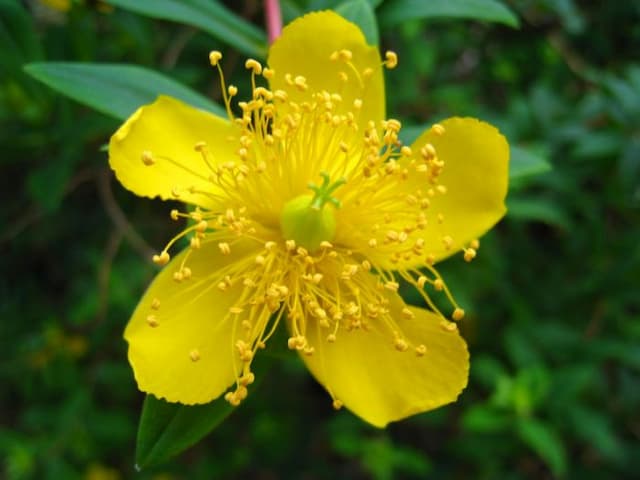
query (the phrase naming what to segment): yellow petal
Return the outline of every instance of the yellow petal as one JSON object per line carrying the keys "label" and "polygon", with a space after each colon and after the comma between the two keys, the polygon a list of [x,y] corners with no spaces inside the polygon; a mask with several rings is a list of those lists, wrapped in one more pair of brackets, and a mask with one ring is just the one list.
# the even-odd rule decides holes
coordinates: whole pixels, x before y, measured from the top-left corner
{"label": "yellow petal", "polygon": [[186,262],[192,273],[192,278],[178,283],[172,277],[186,255],[186,251],[181,253],[158,274],[137,307],[125,331],[125,338],[129,344],[128,356],[140,390],[170,401],[188,404],[206,403],[221,395],[233,382],[240,366],[233,349],[235,334],[239,327],[228,312],[241,293],[241,284],[222,292],[216,287],[223,268],[250,253],[254,243],[234,244],[229,255],[222,255],[215,241],[201,245],[201,249],[193,251]]}
{"label": "yellow petal", "polygon": [[[502,218],[506,211],[505,202],[508,185],[509,146],[504,136],[492,125],[473,118],[461,118],[455,117],[439,122],[444,128],[444,134],[439,135],[432,129],[425,131],[412,145],[413,152],[418,152],[427,143],[431,143],[435,148],[438,158],[445,162],[439,183],[447,188],[446,194],[433,197],[427,214],[431,222],[421,234],[425,238],[426,250],[435,255],[438,261],[458,251],[472,240],[481,236]],[[442,236],[451,236],[452,242],[449,249],[445,249]],[[440,212],[445,218],[440,226],[434,217]]]}
{"label": "yellow petal", "polygon": [[[160,96],[154,103],[140,108],[111,137],[109,148],[110,164],[120,182],[135,194],[152,198],[158,196],[163,199],[176,198],[173,192],[175,188],[180,200],[205,207],[216,204],[212,195],[221,195],[220,191],[209,180],[211,170],[203,159],[202,154],[194,149],[196,143],[206,141],[213,163],[234,160],[234,148],[228,137],[236,131],[230,122],[205,111],[199,110],[170,97]],[[206,191],[209,195],[190,193],[189,187]],[[153,165],[145,165],[142,155],[148,155]]]}
{"label": "yellow petal", "polygon": [[309,343],[316,349],[312,355],[302,357],[308,368],[319,382],[348,409],[374,426],[383,427],[391,422],[453,402],[467,384],[469,362],[466,344],[457,331],[446,331],[440,324],[440,318],[425,310],[411,307],[414,317],[410,320],[401,318],[403,305],[400,299],[396,299],[392,311],[407,340],[415,346],[424,345],[427,353],[419,357],[412,348],[402,353],[394,348],[393,335],[386,327],[371,321],[371,330],[338,331],[336,342],[330,344],[326,339],[327,331],[318,325],[310,326],[306,333]]}
{"label": "yellow petal", "polygon": [[[325,90],[330,93],[339,93],[342,97],[344,107],[351,111],[353,102],[357,98],[363,101],[362,110],[358,122],[363,128],[369,120],[377,122],[384,118],[385,112],[384,85],[382,71],[382,63],[377,47],[368,45],[363,34],[357,26],[332,11],[323,11],[308,14],[295,20],[284,28],[281,37],[270,47],[268,65],[276,71],[275,77],[270,81],[272,89],[283,89],[287,91],[291,100],[300,102],[306,99],[305,92],[300,92],[286,84],[285,74],[289,73],[294,77],[300,75],[306,78],[310,90],[317,91]],[[351,62],[357,73],[351,67],[341,60],[334,61],[330,60],[331,53],[341,50],[349,50],[352,55]],[[346,84],[339,78],[339,72],[345,72],[349,78]],[[370,77],[362,78],[363,72],[367,69],[371,69]]]}
{"label": "yellow petal", "polygon": [[[431,129],[422,134],[411,147],[414,157],[398,159],[398,167],[407,169],[408,175],[391,177],[362,199],[352,196],[336,214],[338,225],[335,242],[361,251],[377,266],[391,270],[422,267],[428,255],[440,260],[458,251],[472,240],[481,236],[503,216],[506,210],[504,203],[508,185],[509,148],[506,140],[495,127],[472,118],[451,118],[440,123],[442,128]],[[420,151],[427,144],[431,144],[439,160],[445,162],[437,186],[433,185],[426,173],[420,173],[409,162],[417,162],[417,167],[424,166]],[[426,209],[420,204],[424,200],[430,202]],[[419,219],[427,224],[417,229]],[[412,247],[419,244],[419,250]]]}

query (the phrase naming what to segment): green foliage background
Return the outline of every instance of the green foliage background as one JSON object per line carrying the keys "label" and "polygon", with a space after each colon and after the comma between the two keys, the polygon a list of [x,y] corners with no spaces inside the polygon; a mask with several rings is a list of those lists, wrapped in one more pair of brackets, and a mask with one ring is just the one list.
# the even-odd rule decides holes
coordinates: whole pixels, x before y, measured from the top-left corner
{"label": "green foliage background", "polygon": [[[265,54],[261,1],[253,0],[223,4],[210,0],[181,2],[207,11],[195,22],[176,14],[152,15],[136,2],[75,2],[68,12],[53,11],[37,1],[0,0],[0,131],[2,182],[0,212],[0,478],[44,479],[353,478],[412,478],[591,479],[636,477],[640,461],[640,3],[565,0],[345,1],[283,0],[285,21],[313,9],[331,7],[362,23],[368,36],[399,53],[401,67],[387,74],[388,112],[409,125],[423,125],[449,115],[473,115],[495,123],[509,138],[519,173],[512,183],[508,216],[484,239],[478,257],[469,268],[457,257],[441,266],[468,315],[461,327],[472,351],[471,383],[457,403],[377,431],[345,411],[333,412],[329,398],[292,355],[276,362],[243,406],[196,446],[163,464],[134,471],[136,432],[143,396],[137,390],[128,365],[122,331],[135,304],[154,273],[149,254],[170,238],[175,226],[167,221],[170,205],[134,197],[119,186],[108,169],[104,145],[119,123],[113,111],[122,97],[114,91],[100,114],[46,87],[34,61],[124,62],[156,70],[205,95],[193,101],[219,100],[217,80],[206,59],[211,48],[225,52],[224,71],[241,88],[246,85],[244,57]],[[547,160],[553,167],[542,175]],[[407,127],[407,139],[417,131]]]}

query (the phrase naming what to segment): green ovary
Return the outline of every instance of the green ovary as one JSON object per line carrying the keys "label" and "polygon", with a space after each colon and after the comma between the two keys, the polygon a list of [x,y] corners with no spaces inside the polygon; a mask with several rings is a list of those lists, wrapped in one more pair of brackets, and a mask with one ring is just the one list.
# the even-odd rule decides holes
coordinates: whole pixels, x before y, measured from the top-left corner
{"label": "green ovary", "polygon": [[287,202],[282,210],[281,219],[281,227],[283,235],[286,240],[294,240],[296,244],[305,248],[311,253],[319,249],[320,245],[323,241],[332,241],[335,235],[336,227],[335,215],[332,207],[326,207],[325,203],[318,208],[314,203],[314,195],[300,195]]}

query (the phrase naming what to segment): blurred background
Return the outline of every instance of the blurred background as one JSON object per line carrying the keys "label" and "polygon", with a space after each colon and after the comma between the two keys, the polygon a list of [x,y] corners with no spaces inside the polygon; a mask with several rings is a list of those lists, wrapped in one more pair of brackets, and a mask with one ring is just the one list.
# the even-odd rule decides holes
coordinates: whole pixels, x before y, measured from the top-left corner
{"label": "blurred background", "polygon": [[[217,26],[203,14],[200,23],[154,15],[130,1],[0,0],[0,343],[0,478],[116,480],[131,478],[162,480],[223,478],[386,479],[398,478],[577,479],[638,478],[640,455],[640,3],[555,0],[467,1],[478,13],[461,16],[446,10],[426,12],[414,0],[363,1],[373,14],[368,37],[379,35],[380,46],[399,53],[400,67],[387,73],[388,115],[404,120],[406,139],[416,135],[415,127],[451,115],[473,115],[498,125],[511,142],[518,172],[512,177],[508,216],[483,240],[478,258],[469,267],[457,256],[440,267],[468,314],[461,327],[472,354],[470,383],[457,403],[392,425],[385,430],[372,429],[347,411],[333,412],[329,398],[292,354],[274,365],[245,403],[201,443],[162,464],[134,471],[136,432],[143,397],[133,381],[121,332],[155,270],[149,256],[176,232],[167,218],[171,205],[132,196],[112,178],[104,146],[121,121],[108,107],[97,105],[102,114],[49,88],[43,70],[22,68],[32,62],[63,61],[134,64],[155,70],[217,101],[220,88],[206,56],[211,49],[224,51],[223,71],[243,92],[245,57],[265,55],[264,11],[260,0],[228,1]],[[285,22],[309,10],[338,6],[334,1],[282,0]],[[188,0],[182,4],[221,7],[215,0]],[[359,2],[347,2],[346,17]]]}

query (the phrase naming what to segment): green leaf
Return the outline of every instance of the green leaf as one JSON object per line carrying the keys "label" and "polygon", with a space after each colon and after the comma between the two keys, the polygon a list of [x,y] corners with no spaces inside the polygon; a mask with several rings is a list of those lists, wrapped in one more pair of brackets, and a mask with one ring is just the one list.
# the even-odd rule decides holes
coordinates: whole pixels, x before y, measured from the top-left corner
{"label": "green leaf", "polygon": [[264,32],[235,14],[216,1],[208,0],[155,0],[151,1],[129,0],[109,0],[109,3],[134,12],[154,18],[178,22],[193,26],[203,30],[218,39],[249,55],[261,58],[265,58],[267,41]]}
{"label": "green leaf", "polygon": [[508,218],[529,221],[537,221],[568,230],[571,226],[571,221],[560,207],[548,199],[522,195],[509,195],[507,199]]}
{"label": "green leaf", "polygon": [[480,404],[467,409],[462,418],[462,427],[469,431],[480,433],[492,433],[504,431],[511,425],[511,418],[509,414],[486,405]]}
{"label": "green leaf", "polygon": [[564,445],[555,430],[549,425],[534,418],[520,418],[517,424],[517,432],[520,439],[534,451],[549,467],[555,476],[562,476],[566,473],[567,467],[567,454]]}
{"label": "green leaf", "polygon": [[179,453],[194,444],[205,436],[224,420],[234,409],[231,405],[221,397],[207,404],[190,406],[176,403],[171,403],[158,399],[151,395],[147,395],[145,399],[139,425],[136,447],[136,468],[141,469],[161,462]]}
{"label": "green leaf", "polygon": [[161,94],[169,95],[186,102],[191,105],[226,117],[225,110],[202,95],[174,80],[157,72],[142,67],[122,64],[102,64],[63,62],[42,62],[29,64],[23,68],[31,75],[55,90],[79,102],[117,119],[124,120],[129,116],[141,105],[151,103]]}
{"label": "green leaf", "polygon": [[[199,405],[186,405],[168,402],[158,399],[152,395],[148,395],[145,399],[138,429],[138,434],[136,444],[136,468],[140,469],[160,463],[181,452],[193,445],[207,435],[238,407],[232,407],[227,401],[220,397],[207,404]],[[256,382],[251,385],[250,398],[258,389],[268,370],[273,363],[273,359],[269,354],[272,348],[268,348],[252,365],[252,370],[256,377]],[[277,336],[286,334],[284,329],[279,329]]]}
{"label": "green leaf", "polygon": [[379,41],[379,37],[377,21],[371,4],[366,0],[350,0],[340,4],[335,10],[339,14],[346,19],[358,25],[364,34],[368,43],[372,45],[378,45]]}
{"label": "green leaf", "polygon": [[528,149],[512,145],[510,147],[510,156],[509,175],[510,181],[519,180],[541,174],[551,170],[551,165],[547,160]]}
{"label": "green leaf", "polygon": [[461,18],[494,22],[501,23],[515,28],[519,27],[519,20],[504,4],[496,0],[388,0],[380,8],[378,17],[383,28],[388,28],[411,19],[426,18]]}

